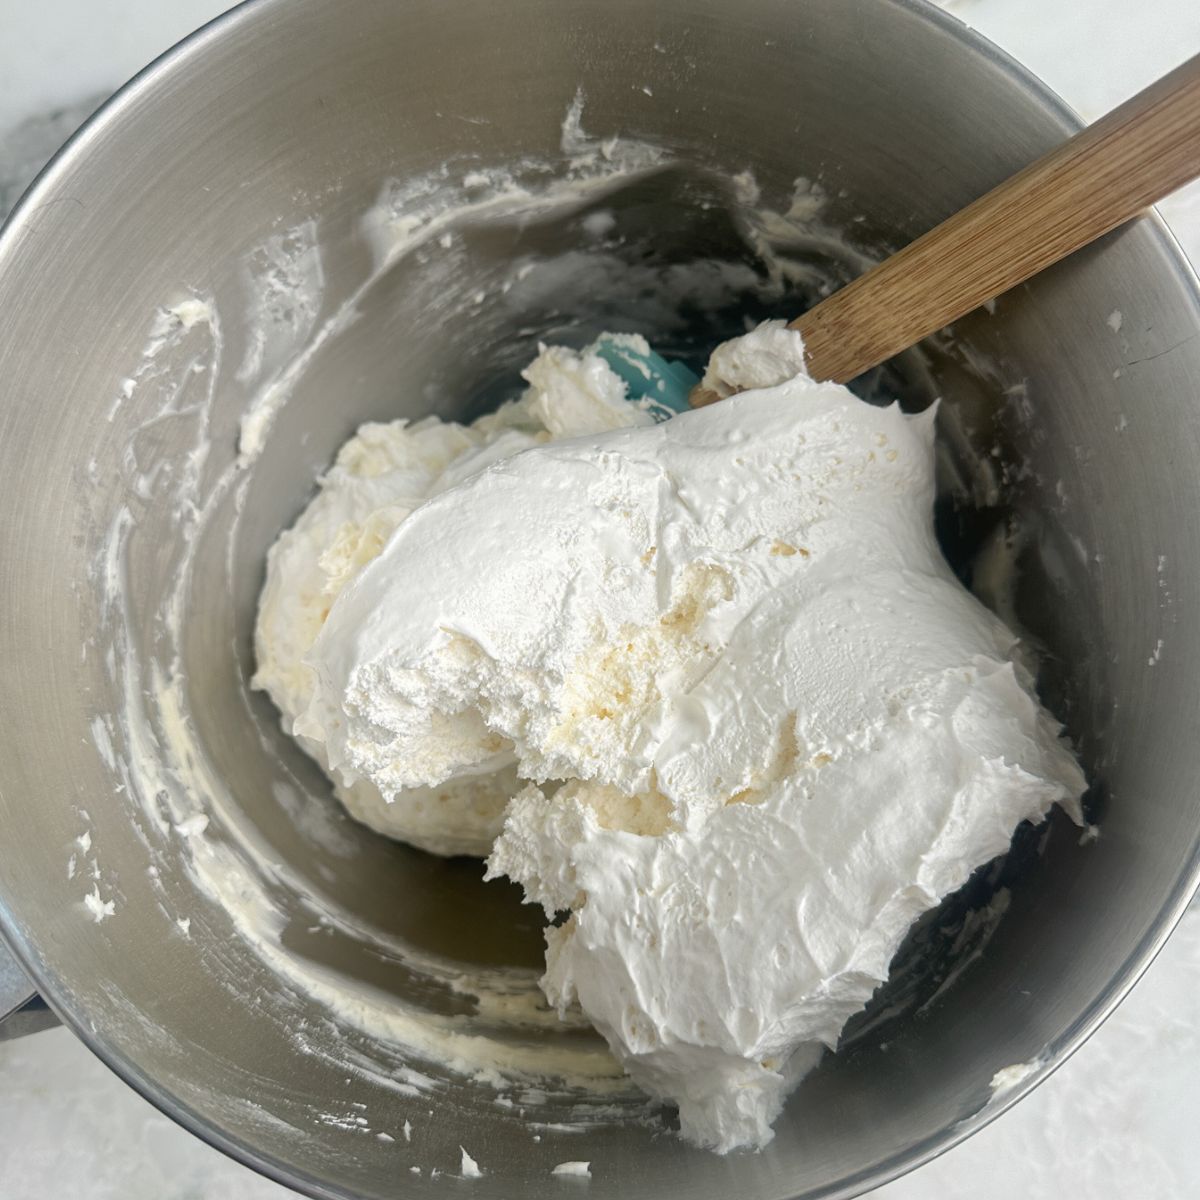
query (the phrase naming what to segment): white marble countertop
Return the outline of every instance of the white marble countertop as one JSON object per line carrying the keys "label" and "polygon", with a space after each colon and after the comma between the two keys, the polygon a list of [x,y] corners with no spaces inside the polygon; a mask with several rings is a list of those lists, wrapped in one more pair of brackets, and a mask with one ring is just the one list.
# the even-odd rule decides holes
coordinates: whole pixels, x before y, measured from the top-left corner
{"label": "white marble countertop", "polygon": [[[982,1132],[918,1171],[873,1193],[880,1200],[1060,1200],[1190,1200],[1200,1195],[1200,1156],[1195,1149],[1200,1105],[1200,911],[1195,905],[1144,979],[1099,1033],[1041,1087]],[[219,1154],[169,1121],[120,1081],[65,1030],[0,1044],[0,1196],[5,1200],[210,1200],[279,1200],[291,1194]],[[180,37],[227,7],[227,0],[0,0],[0,157],[31,158],[28,135],[15,132],[21,123],[104,94]],[[1195,0],[942,0],[943,5],[1026,63],[1090,120],[1095,118],[1166,70],[1200,51],[1200,4]],[[1192,261],[1200,263],[1200,186],[1194,185],[1161,207]],[[70,116],[59,120],[62,137],[69,132]]]}

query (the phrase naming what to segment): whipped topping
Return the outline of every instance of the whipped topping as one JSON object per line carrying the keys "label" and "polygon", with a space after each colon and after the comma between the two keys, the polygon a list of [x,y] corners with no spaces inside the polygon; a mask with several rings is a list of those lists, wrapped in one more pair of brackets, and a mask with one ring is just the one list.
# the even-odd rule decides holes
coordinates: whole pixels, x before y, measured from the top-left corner
{"label": "whipped topping", "polygon": [[796,332],[788,329],[782,320],[765,321],[749,334],[723,342],[712,352],[700,385],[722,399],[740,391],[772,387],[806,374],[802,339]]}
{"label": "whipped topping", "polygon": [[371,786],[399,811],[417,789],[444,789],[513,769],[526,784],[511,803],[487,870],[521,882],[529,900],[569,919],[548,929],[544,992],[561,1011],[577,1001],[639,1085],[678,1104],[684,1136],[719,1151],[765,1143],[785,1095],[886,977],[890,961],[911,922],[1008,846],[1013,829],[1061,802],[1076,818],[1085,780],[1017,658],[1015,635],[959,584],[940,553],[932,529],[935,409],[914,415],[862,403],[842,387],[787,374],[803,359],[798,336],[771,326],[714,355],[726,384],[757,389],[674,420],[542,443],[428,490],[339,593],[305,658],[307,702],[294,729],[350,788]]}
{"label": "whipped topping", "polygon": [[[320,491],[293,525],[271,546],[256,627],[257,669],[252,686],[266,690],[282,713],[284,726],[317,761],[327,767],[322,741],[293,730],[294,721],[311,703],[313,674],[304,660],[339,595],[378,554],[395,530],[423,503],[506,456],[553,439],[654,422],[647,410],[626,403],[624,386],[596,354],[554,347],[544,349],[523,374],[529,385],[523,396],[468,426],[429,418],[413,423],[404,420],[364,425],[339,453],[332,469],[320,480]],[[389,792],[387,800],[367,778],[342,781],[334,774],[335,793],[352,815],[377,831],[435,853],[487,855],[499,830],[507,802],[519,788],[512,754],[500,754],[485,772]],[[635,349],[648,349],[643,339],[628,336]]]}

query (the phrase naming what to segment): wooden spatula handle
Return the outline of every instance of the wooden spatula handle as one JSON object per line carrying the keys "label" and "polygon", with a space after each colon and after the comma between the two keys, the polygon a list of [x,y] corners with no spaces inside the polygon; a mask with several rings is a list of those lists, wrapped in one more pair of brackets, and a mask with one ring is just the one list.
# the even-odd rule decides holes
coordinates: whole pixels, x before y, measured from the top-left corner
{"label": "wooden spatula handle", "polygon": [[[1103,235],[1200,174],[1200,59],[1198,55],[789,324],[803,335],[808,369],[814,378],[845,383]],[[716,397],[697,394],[699,404]]]}
{"label": "wooden spatula handle", "polygon": [[1200,59],[1198,55],[790,324],[803,335],[811,375],[843,383],[896,354],[1122,224],[1200,173]]}
{"label": "wooden spatula handle", "polygon": [[843,383],[896,354],[1122,224],[1200,173],[1200,59],[1198,55],[790,324],[803,335],[811,375]]}

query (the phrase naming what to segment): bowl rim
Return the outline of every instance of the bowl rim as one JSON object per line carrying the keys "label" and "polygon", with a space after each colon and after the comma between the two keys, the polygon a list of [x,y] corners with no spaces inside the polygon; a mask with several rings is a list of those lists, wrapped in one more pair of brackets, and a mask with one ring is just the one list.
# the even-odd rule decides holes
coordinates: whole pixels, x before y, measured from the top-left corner
{"label": "bowl rim", "polygon": [[[1057,1071],[1105,1022],[1157,957],[1200,888],[1200,844],[1174,886],[1169,899],[1132,952],[1095,999],[1077,1017],[1029,1075],[1010,1090],[994,1097],[973,1114],[945,1127],[820,1192],[809,1194],[810,1200],[850,1200],[913,1171],[940,1156],[992,1122]],[[347,1193],[263,1151],[213,1123],[145,1071],[123,1050],[57,996],[55,973],[0,896],[0,936],[53,1012],[107,1067],[165,1115],[204,1142],[265,1177],[315,1200],[347,1200]],[[286,0],[244,0],[207,22],[148,63],[93,111],[36,174],[0,227],[0,272],[24,225],[72,167],[121,115],[183,62],[203,52],[210,43],[235,35],[238,28],[264,8],[281,5]],[[931,0],[890,0],[896,6],[987,59],[1060,124],[1067,137],[1086,125],[1077,112],[1040,78],[994,42]],[[1200,312],[1200,277],[1156,207],[1138,219],[1146,224],[1164,252],[1163,257]]]}

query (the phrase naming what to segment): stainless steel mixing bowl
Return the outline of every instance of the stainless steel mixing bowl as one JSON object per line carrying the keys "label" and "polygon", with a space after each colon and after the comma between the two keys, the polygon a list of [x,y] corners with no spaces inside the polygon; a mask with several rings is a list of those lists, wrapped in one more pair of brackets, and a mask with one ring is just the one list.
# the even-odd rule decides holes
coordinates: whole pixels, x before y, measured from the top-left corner
{"label": "stainless steel mixing bowl", "polygon": [[[445,863],[384,841],[336,816],[321,776],[280,733],[268,702],[247,692],[253,610],[266,546],[299,509],[339,442],[364,418],[465,411],[550,328],[577,333],[637,299],[621,292],[512,305],[477,328],[465,320],[472,277],[529,249],[519,228],[474,246],[457,275],[410,256],[360,295],[356,319],[310,357],[238,495],[197,529],[157,495],[184,466],[201,418],[213,436],[199,486],[231,468],[246,389],[236,368],[253,336],[226,320],[223,367],[196,343],[197,379],[216,371],[212,399],[181,393],[170,412],[144,352],[158,306],[195,292],[236,313],[254,246],[313,220],[322,246],[327,307],[362,284],[370,257],[359,220],[385,184],[454,164],[557,155],[562,113],[582,87],[590,132],[638,136],[668,148],[676,165],[618,201],[630,245],[671,258],[729,237],[696,217],[707,180],[751,167],[766,196],[785,200],[797,175],[821,180],[829,219],[875,252],[907,241],[1062,138],[1076,121],[1040,84],[954,20],[914,0],[513,0],[500,8],[474,0],[256,0],[203,30],[136,79],[74,139],[31,190],[0,239],[0,474],[6,494],[1,519],[0,925],[25,966],[66,1022],[137,1089],[200,1136],[310,1195],[384,1197],[454,1192],[463,1144],[486,1171],[469,1184],[473,1197],[561,1196],[572,1184],[548,1173],[561,1160],[591,1160],[590,1197],[806,1197],[856,1194],[946,1148],[1004,1107],[984,1104],[999,1067],[1038,1060],[1026,1087],[1062,1060],[1110,1011],[1160,946],[1197,882],[1200,646],[1192,624],[1198,580],[1200,309],[1195,280],[1157,218],[1142,220],[958,326],[955,342],[899,365],[889,383],[916,402],[940,391],[979,455],[1019,463],[1000,493],[1027,532],[1017,611],[1044,648],[1044,691],[1075,735],[1094,783],[1095,844],[1061,819],[1033,835],[917,935],[936,945],[793,1097],[766,1152],[717,1158],[636,1124],[595,1124],[578,1133],[548,1127],[571,1106],[525,1095],[526,1115],[498,1105],[490,1086],[413,1059],[435,1090],[390,1085],[405,1055],[283,982],[194,884],[168,771],[156,812],[132,802],[121,769],[130,749],[106,722],[164,651],[157,610],[183,542],[196,540],[196,567],[184,595],[176,668],[208,782],[190,802],[259,843],[290,952],[436,1011],[469,1011],[470,1001],[376,952],[376,935],[470,970],[539,961],[538,918],[464,859]],[[129,622],[115,629],[97,565],[123,506],[133,514],[125,542]],[[977,908],[1005,886],[1008,910],[979,954]],[[943,529],[966,538],[989,514],[963,511]],[[314,920],[305,889],[341,920]],[[546,236],[581,237],[568,220]],[[698,323],[692,342],[721,331]]]}

